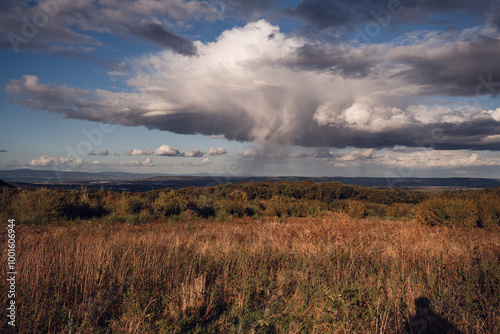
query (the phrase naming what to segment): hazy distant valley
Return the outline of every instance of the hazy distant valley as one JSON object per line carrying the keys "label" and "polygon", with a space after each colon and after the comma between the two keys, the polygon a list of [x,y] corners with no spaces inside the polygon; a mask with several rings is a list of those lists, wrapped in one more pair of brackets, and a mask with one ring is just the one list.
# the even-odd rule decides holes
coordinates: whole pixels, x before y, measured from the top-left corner
{"label": "hazy distant valley", "polygon": [[254,181],[258,182],[267,181],[301,181],[309,179],[318,182],[339,182],[350,185],[358,185],[381,188],[389,187],[415,189],[433,188],[440,189],[459,189],[492,188],[500,187],[500,180],[496,179],[474,178],[395,178],[373,177],[292,177],[288,176],[280,177],[263,177],[216,175],[197,175],[191,176],[160,174],[150,174],[115,172],[104,172],[98,173],[43,170],[17,169],[19,170],[6,170],[0,171],[0,179],[21,188],[38,187],[42,186],[54,189],[79,189],[83,186],[87,187],[89,191],[96,191],[100,189],[116,191],[142,192],[166,188],[177,189],[188,187],[197,187],[214,186],[219,184],[236,183]]}

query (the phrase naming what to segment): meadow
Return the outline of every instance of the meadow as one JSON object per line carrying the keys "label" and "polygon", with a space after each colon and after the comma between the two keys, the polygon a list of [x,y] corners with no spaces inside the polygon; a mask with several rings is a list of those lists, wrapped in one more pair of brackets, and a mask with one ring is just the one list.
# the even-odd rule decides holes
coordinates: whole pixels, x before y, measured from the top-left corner
{"label": "meadow", "polygon": [[[500,228],[496,219],[496,191],[435,196],[396,192],[404,201],[376,205],[361,198],[339,198],[329,204],[315,197],[314,192],[305,192],[306,200],[270,193],[268,198],[254,196],[247,189],[221,189],[212,191],[191,189],[138,195],[142,202],[134,201],[135,195],[111,194],[63,193],[40,189],[31,191],[4,191],[2,215],[21,219],[16,228],[17,265],[16,300],[18,305],[15,331],[3,321],[1,332],[39,333],[498,333],[500,326]],[[85,217],[72,218],[61,216],[71,203],[87,208],[80,211]],[[114,212],[99,213],[99,206],[104,207],[115,202]],[[474,199],[489,199],[488,205],[474,205]],[[22,207],[30,200],[40,201],[36,207]],[[6,292],[6,271],[2,271],[0,278]],[[7,259],[7,247],[1,247],[0,258]],[[1,305],[7,305],[7,294],[3,293]],[[375,208],[386,216],[374,217]],[[473,212],[473,217],[464,223],[460,217],[470,217]],[[5,245],[6,236],[2,230],[1,241]],[[134,208],[128,213],[123,207]],[[35,216],[47,214],[43,219]]]}

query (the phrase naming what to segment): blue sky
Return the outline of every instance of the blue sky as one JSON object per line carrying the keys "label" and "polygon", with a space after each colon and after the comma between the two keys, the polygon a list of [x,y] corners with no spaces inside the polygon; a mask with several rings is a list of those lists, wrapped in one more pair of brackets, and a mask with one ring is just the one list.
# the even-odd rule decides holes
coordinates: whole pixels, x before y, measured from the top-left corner
{"label": "blue sky", "polygon": [[0,1],[0,74],[0,170],[16,168],[190,174],[423,177],[500,177],[500,5],[498,1],[456,1],[365,0],[287,1],[235,0],[189,1],[179,0],[93,1],[48,0],[44,1]]}

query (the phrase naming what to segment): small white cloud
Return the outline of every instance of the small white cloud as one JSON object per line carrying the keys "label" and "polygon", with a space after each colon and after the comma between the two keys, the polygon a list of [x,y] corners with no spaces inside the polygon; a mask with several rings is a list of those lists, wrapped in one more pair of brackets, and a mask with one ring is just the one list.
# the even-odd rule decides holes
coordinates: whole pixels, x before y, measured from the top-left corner
{"label": "small white cloud", "polygon": [[56,167],[60,166],[69,167],[76,167],[80,166],[84,163],[82,159],[77,159],[59,158],[43,156],[42,156],[37,159],[34,159],[30,161],[29,165],[35,167]]}
{"label": "small white cloud", "polygon": [[413,149],[406,153],[402,151],[389,150],[381,154],[373,154],[372,164],[378,164],[390,167],[419,168],[462,168],[486,166],[498,166],[500,163],[500,155],[496,152],[489,152],[485,151],[480,154],[474,153],[470,151],[434,150],[420,149]]}
{"label": "small white cloud", "polygon": [[100,154],[97,155],[103,156],[107,156],[111,153],[107,150],[104,150],[98,153]]}
{"label": "small white cloud", "polygon": [[213,146],[212,146],[209,151],[208,154],[211,156],[216,156],[223,155],[227,153],[226,148],[221,147],[217,148]]}
{"label": "small white cloud", "polygon": [[148,155],[152,155],[153,153],[153,151],[151,150],[145,150],[135,149],[131,151],[124,152],[125,155],[131,156]]}
{"label": "small white cloud", "polygon": [[159,156],[179,156],[180,154],[180,153],[179,149],[171,147],[172,146],[166,145],[162,145],[162,146],[158,148],[155,152],[156,155]]}
{"label": "small white cloud", "polygon": [[205,158],[199,163],[194,163],[190,161],[186,162],[181,162],[181,161],[176,164],[178,166],[192,166],[194,167],[199,166],[197,167],[202,166],[210,164],[212,162],[209,158]]}
{"label": "small white cloud", "polygon": [[185,157],[200,157],[204,156],[206,152],[204,151],[199,150],[195,148],[191,148],[188,152],[185,153]]}
{"label": "small white cloud", "polygon": [[148,167],[155,166],[154,162],[153,161],[149,156],[144,162],[136,161],[138,160],[127,162],[123,162],[120,164],[124,166],[139,167]]}

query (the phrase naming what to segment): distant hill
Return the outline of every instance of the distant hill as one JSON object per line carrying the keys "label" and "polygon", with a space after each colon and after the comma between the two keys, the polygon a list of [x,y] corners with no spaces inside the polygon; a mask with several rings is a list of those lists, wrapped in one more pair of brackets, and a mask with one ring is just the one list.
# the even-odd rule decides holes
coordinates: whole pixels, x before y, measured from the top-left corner
{"label": "distant hill", "polygon": [[89,186],[89,190],[96,190],[101,188],[120,191],[124,190],[134,192],[168,188],[177,189],[187,187],[193,187],[214,186],[220,184],[247,182],[251,181],[262,182],[297,181],[311,180],[317,182],[338,182],[348,185],[357,185],[381,188],[391,187],[396,188],[432,188],[455,189],[486,188],[500,188],[500,180],[496,179],[470,178],[397,178],[391,179],[380,177],[295,177],[291,176],[283,177],[243,177],[223,175],[198,175],[190,176],[182,175],[150,174],[117,172],[103,172],[99,173],[43,170],[19,169],[0,171],[0,178],[14,185],[22,188],[41,185],[53,188],[68,189],[79,189],[81,185]]}
{"label": "distant hill", "polygon": [[495,188],[500,187],[500,180],[496,179],[468,178],[394,178],[392,179],[380,177],[285,177],[233,177],[213,176],[209,177],[187,176],[158,176],[156,177],[143,179],[140,181],[171,182],[185,181],[187,183],[199,182],[220,184],[229,182],[236,183],[253,181],[260,182],[298,181],[311,180],[317,182],[338,182],[348,185],[357,185],[383,188],[387,187],[402,188],[426,188],[430,187],[443,188]]}
{"label": "distant hill", "polygon": [[49,183],[58,182],[79,182],[102,181],[133,180],[157,176],[166,174],[152,174],[154,173],[147,174],[137,173],[115,172],[96,172],[98,173],[68,171],[46,170],[17,169],[15,170],[0,170],[0,178],[9,182],[21,182],[38,183],[51,182]]}

